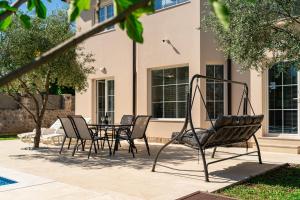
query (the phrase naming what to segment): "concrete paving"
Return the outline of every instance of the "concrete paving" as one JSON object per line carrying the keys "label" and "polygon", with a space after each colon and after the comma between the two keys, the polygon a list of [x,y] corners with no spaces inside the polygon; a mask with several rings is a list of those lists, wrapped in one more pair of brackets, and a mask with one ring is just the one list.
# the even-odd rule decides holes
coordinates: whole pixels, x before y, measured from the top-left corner
{"label": "concrete paving", "polygon": [[[0,190],[0,196],[9,199],[49,199],[70,199],[75,197],[82,199],[144,199],[165,200],[178,198],[197,191],[206,191],[211,192],[248,178],[275,168],[285,163],[300,163],[300,155],[262,152],[263,165],[257,164],[257,156],[245,156],[215,164],[209,166],[210,178],[210,183],[205,182],[201,158],[198,163],[197,151],[178,145],[172,145],[166,148],[159,161],[156,172],[151,172],[151,169],[154,156],[161,146],[160,144],[151,144],[150,147],[152,156],[149,157],[143,144],[137,144],[139,151],[134,159],[128,152],[128,148],[124,142],[121,147],[114,157],[109,157],[107,148],[87,160],[87,152],[80,152],[76,153],[75,157],[71,157],[71,151],[64,150],[61,156],[58,153],[60,147],[50,146],[36,150],[27,150],[28,145],[17,140],[15,141],[0,141],[0,166],[16,172],[51,180],[45,183],[3,191]],[[245,148],[219,148],[215,158],[222,158],[228,156],[228,153],[236,153],[245,152]],[[10,174],[5,174],[4,170],[0,169],[0,176],[6,177]],[[207,151],[208,158],[212,151]]]}

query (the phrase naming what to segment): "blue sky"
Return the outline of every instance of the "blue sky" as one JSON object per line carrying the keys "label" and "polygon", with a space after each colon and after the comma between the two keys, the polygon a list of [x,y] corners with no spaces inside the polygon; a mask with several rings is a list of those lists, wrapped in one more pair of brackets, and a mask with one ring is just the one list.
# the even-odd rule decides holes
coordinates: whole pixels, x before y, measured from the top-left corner
{"label": "blue sky", "polygon": [[[54,11],[61,9],[68,9],[68,4],[60,0],[51,0],[51,2],[50,2],[47,0],[42,0],[45,5],[46,5],[47,9],[47,13],[48,15],[52,13]],[[27,6],[28,5],[24,4],[21,6],[21,10],[26,11],[27,11]]]}
{"label": "blue sky", "polygon": [[48,10],[47,9],[48,14],[51,14],[53,11],[61,9],[68,9],[68,4],[60,0],[51,0],[51,2],[48,2],[47,0],[42,2],[46,3],[45,4]]}

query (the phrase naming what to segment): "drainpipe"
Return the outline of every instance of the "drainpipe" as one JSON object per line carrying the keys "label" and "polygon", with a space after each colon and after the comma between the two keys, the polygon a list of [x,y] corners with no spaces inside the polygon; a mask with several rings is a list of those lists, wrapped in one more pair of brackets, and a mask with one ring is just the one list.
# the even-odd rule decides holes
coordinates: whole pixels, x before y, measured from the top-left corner
{"label": "drainpipe", "polygon": [[[228,111],[228,115],[231,115],[232,113],[232,92],[231,83],[228,83],[227,88],[227,100],[228,106],[227,104]],[[230,80],[231,80],[231,77],[232,61],[230,56],[228,56],[227,61],[227,79]]]}
{"label": "drainpipe", "polygon": [[136,63],[136,42],[134,41],[133,40],[132,57],[132,74],[133,72],[132,77],[132,113],[135,117],[136,113],[136,100],[137,98],[136,99],[137,90],[136,92],[137,88],[137,80]]}

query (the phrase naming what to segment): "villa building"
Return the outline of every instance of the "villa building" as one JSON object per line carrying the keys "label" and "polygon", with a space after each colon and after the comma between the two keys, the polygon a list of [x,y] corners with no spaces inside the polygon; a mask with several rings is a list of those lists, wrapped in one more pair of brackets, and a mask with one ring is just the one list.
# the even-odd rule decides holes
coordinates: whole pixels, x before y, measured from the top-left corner
{"label": "villa building", "polygon": [[[88,87],[86,91],[76,94],[76,100],[75,113],[90,117],[95,122],[100,122],[105,114],[108,114],[111,122],[119,122],[123,114],[134,114],[153,115],[146,133],[150,141],[165,142],[171,137],[172,132],[182,129],[186,107],[185,102],[189,81],[194,74],[199,74],[245,82],[249,85],[249,96],[256,114],[265,114],[263,126],[258,135],[262,150],[295,153],[300,154],[300,132],[298,127],[300,123],[299,106],[300,99],[298,90],[300,82],[300,73],[292,69],[283,75],[274,72],[276,68],[263,73],[252,71],[240,72],[238,66],[228,60],[227,56],[218,51],[216,42],[212,34],[201,30],[201,17],[204,13],[206,1],[196,0],[156,0],[156,13],[141,17],[144,29],[144,44],[136,44],[128,38],[127,34],[117,26],[110,27],[86,41],[83,45],[86,51],[94,54],[96,60],[94,64],[96,68],[96,73],[88,77]],[[225,84],[212,81],[204,81],[199,84],[204,93],[210,118],[215,118],[220,114],[236,114],[238,109],[243,87],[236,85],[229,87]],[[77,23],[77,28],[79,33],[89,29],[94,25],[104,21],[114,16],[114,12],[112,0],[102,0],[99,6],[95,0],[92,4],[95,10],[83,13]],[[200,127],[209,127],[208,115],[200,102],[195,104],[197,112],[193,113],[193,120],[198,123]]]}

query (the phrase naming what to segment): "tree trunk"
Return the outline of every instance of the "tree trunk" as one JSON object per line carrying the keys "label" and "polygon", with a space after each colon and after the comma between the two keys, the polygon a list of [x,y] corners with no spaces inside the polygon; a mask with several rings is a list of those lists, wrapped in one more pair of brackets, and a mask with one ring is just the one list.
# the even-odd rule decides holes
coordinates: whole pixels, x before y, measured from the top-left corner
{"label": "tree trunk", "polygon": [[39,148],[41,133],[41,128],[42,124],[40,119],[38,119],[38,122],[36,124],[36,133],[34,139],[34,148]]}

